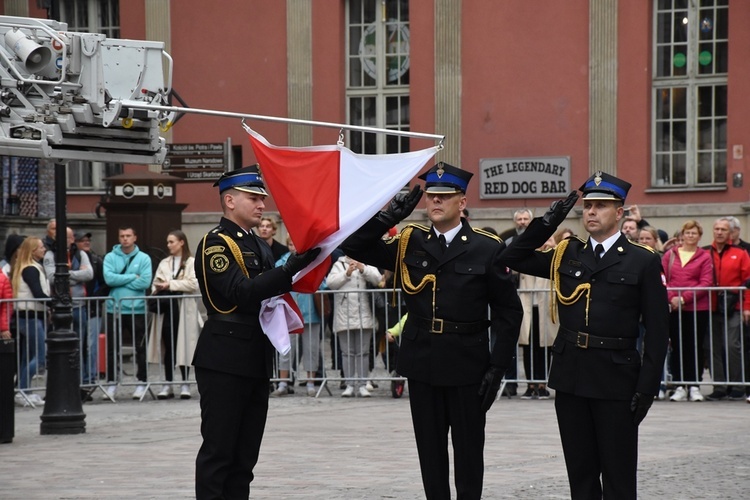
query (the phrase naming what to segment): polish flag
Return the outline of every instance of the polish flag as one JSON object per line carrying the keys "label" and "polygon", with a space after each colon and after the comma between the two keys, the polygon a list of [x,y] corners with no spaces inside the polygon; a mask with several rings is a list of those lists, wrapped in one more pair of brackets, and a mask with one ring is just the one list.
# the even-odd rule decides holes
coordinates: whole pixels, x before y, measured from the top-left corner
{"label": "polish flag", "polygon": [[321,252],[314,262],[295,276],[293,290],[304,293],[314,293],[330,269],[330,255],[343,241],[384,207],[422,168],[439,150],[438,146],[406,153],[375,155],[356,154],[344,146],[279,147],[272,145],[262,136],[243,123],[261,169],[263,179],[273,197],[295,246],[300,253],[315,247],[321,247]]}

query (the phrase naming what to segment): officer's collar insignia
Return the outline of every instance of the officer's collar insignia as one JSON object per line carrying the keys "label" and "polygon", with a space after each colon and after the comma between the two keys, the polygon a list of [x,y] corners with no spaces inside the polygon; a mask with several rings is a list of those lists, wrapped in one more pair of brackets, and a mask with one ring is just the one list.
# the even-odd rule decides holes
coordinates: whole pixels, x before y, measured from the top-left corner
{"label": "officer's collar insignia", "polygon": [[601,174],[602,175],[601,171],[597,171],[599,172],[596,172],[594,180],[595,185],[598,186],[601,184],[602,180]]}
{"label": "officer's collar insignia", "polygon": [[243,237],[243,233],[239,231],[236,234],[237,237],[241,238]]}
{"label": "officer's collar insignia", "polygon": [[624,252],[624,248],[620,246],[621,247],[617,247],[618,252]]}
{"label": "officer's collar insignia", "polygon": [[438,179],[441,179],[445,171],[442,165],[443,165],[441,161],[438,168],[436,171],[436,173],[438,177]]}
{"label": "officer's collar insignia", "polygon": [[461,240],[465,242],[468,239],[466,235],[462,235],[461,238]]}

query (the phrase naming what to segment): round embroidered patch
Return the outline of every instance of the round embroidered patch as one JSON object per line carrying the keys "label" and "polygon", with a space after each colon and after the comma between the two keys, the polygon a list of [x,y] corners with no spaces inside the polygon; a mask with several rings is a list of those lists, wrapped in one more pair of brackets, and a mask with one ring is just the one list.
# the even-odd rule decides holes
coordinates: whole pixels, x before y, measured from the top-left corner
{"label": "round embroidered patch", "polygon": [[218,273],[224,272],[228,267],[229,263],[229,259],[225,255],[221,254],[216,254],[211,257],[209,264],[210,269],[215,272]]}

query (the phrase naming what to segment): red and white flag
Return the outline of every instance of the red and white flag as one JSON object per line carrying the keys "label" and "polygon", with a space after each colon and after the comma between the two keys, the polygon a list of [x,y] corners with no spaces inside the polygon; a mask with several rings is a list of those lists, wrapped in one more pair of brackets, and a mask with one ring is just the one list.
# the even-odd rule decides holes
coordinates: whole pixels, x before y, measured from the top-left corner
{"label": "red and white flag", "polygon": [[259,134],[243,123],[248,133],[266,185],[271,193],[298,252],[303,252],[315,247],[321,247],[321,252],[314,262],[294,277],[294,291],[306,293],[315,293],[330,267],[330,255],[344,240],[372,217],[415,176],[438,150],[438,146],[406,153],[375,155],[356,154],[344,146],[279,147],[272,145]]}

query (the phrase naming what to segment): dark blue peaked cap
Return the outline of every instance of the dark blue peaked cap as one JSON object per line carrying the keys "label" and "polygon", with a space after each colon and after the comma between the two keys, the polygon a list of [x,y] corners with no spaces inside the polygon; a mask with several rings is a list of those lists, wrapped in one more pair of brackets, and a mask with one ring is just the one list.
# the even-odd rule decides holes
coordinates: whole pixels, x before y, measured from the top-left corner
{"label": "dark blue peaked cap", "polygon": [[221,177],[213,184],[214,187],[218,186],[221,193],[228,189],[233,188],[242,191],[266,196],[268,194],[261,176],[259,165],[257,164],[235,170],[223,173]]}
{"label": "dark blue peaked cap", "polygon": [[588,179],[579,189],[583,194],[582,198],[592,200],[616,200],[624,202],[631,185],[631,184],[612,175],[599,171]]}
{"label": "dark blue peaked cap", "polygon": [[425,181],[425,192],[429,194],[449,194],[461,192],[465,194],[470,180],[473,174],[471,173],[443,162],[439,162],[426,172],[418,177]]}

